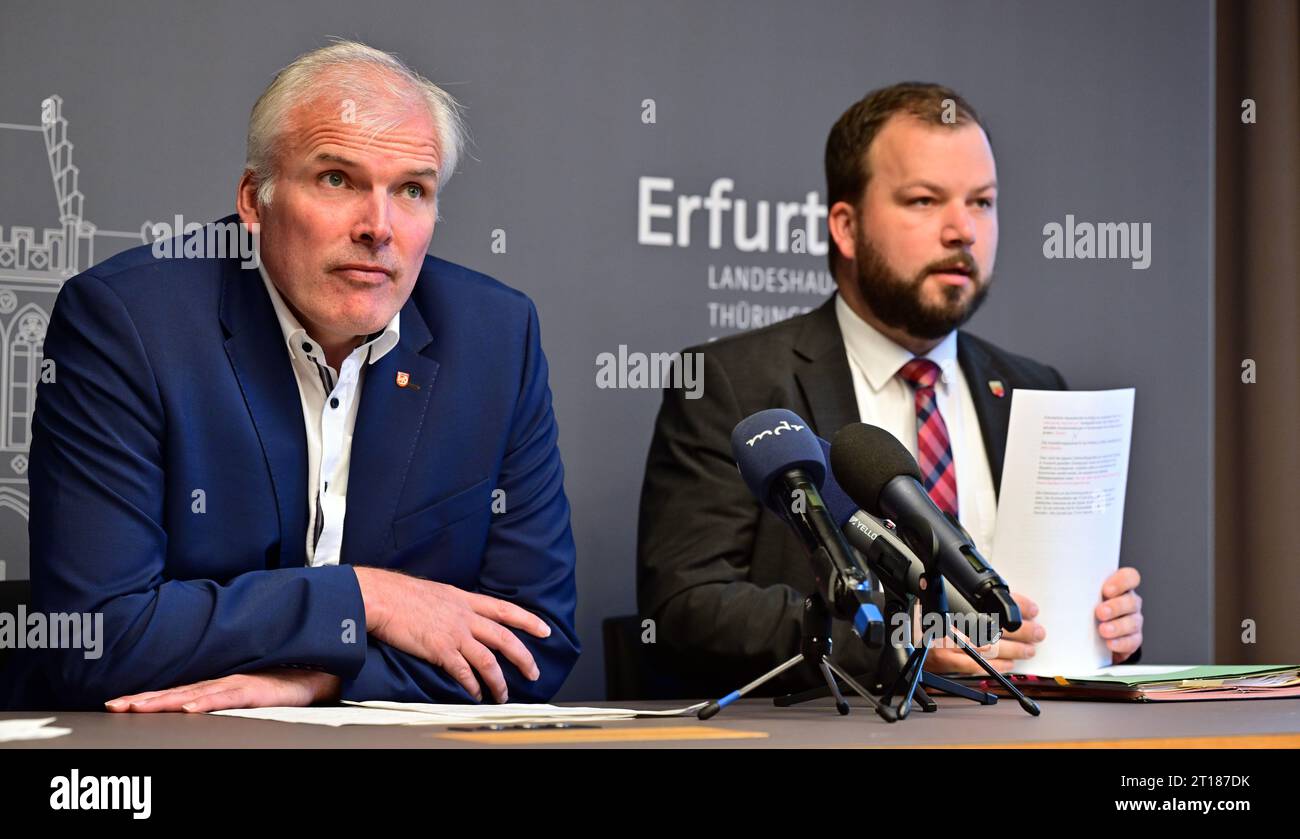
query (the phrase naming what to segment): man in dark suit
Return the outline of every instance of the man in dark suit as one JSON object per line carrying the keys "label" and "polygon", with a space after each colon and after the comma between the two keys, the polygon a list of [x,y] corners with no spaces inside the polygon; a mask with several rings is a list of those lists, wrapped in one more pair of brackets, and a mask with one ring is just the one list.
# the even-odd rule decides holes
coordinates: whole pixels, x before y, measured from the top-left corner
{"label": "man in dark suit", "polygon": [[[716,695],[736,688],[793,656],[800,646],[803,598],[816,587],[803,548],[791,529],[754,499],[737,473],[728,441],[735,423],[758,410],[780,407],[796,411],[826,440],[847,423],[866,421],[890,431],[916,455],[931,499],[959,518],[981,548],[990,549],[1013,390],[1066,388],[1058,371],[957,329],[973,315],[990,288],[997,246],[996,169],[987,136],[974,109],[955,92],[937,85],[905,83],[874,91],[846,111],[831,131],[827,144],[829,259],[839,292],[815,311],[770,327],[692,349],[704,357],[703,398],[687,400],[680,390],[666,389],[646,467],[638,539],[638,597],[641,614],[656,621],[655,659],[695,695]],[[1132,660],[1142,641],[1138,571],[1123,567],[1105,582],[1096,609],[1097,624],[1116,661]],[[1036,604],[1018,595],[1025,624],[989,650],[994,666],[1006,672],[1045,637]],[[875,659],[843,622],[836,622],[832,658],[853,674],[871,671]],[[957,649],[933,649],[927,669],[972,672],[975,666]],[[798,668],[769,683],[767,693],[803,688],[821,681],[810,668]]]}
{"label": "man in dark suit", "polygon": [[427,255],[437,216],[437,191],[452,173],[462,142],[455,101],[390,55],[344,41],[301,57],[279,74],[252,111],[247,167],[238,190],[238,214],[216,223],[217,230],[260,230],[260,267],[241,264],[240,255],[203,253],[208,231],[127,251],[66,282],[56,303],[44,347],[57,375],[40,387],[31,454],[31,561],[34,608],[43,613],[102,613],[102,656],[75,649],[24,650],[2,676],[0,706],[149,712],[308,704],[331,700],[547,701],[560,686],[577,658],[574,547],[537,313],[529,298],[491,278]]}

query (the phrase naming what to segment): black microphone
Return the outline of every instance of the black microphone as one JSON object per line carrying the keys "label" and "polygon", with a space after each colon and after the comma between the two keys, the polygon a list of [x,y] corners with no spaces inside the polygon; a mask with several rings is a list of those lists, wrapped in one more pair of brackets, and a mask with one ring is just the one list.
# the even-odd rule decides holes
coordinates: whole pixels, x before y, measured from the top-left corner
{"label": "black microphone", "polygon": [[877,648],[884,644],[884,617],[872,597],[874,589],[869,571],[860,566],[819,493],[826,474],[826,465],[818,438],[799,415],[785,409],[768,409],[749,416],[734,428],[731,439],[733,455],[741,475],[755,497],[789,524],[800,538],[812,562],[812,570],[825,603],[837,617],[853,621],[854,630],[871,646]]}
{"label": "black microphone", "polygon": [[[832,468],[827,471],[822,487],[822,496],[833,519],[840,528],[848,544],[866,560],[869,572],[897,597],[920,594],[920,579],[925,573],[925,565],[896,533],[892,522],[886,522],[860,509],[842,488]],[[969,637],[981,639],[979,643],[990,643],[997,640],[1001,630],[988,616],[978,612],[954,586],[944,580],[949,615],[962,615],[964,631]],[[831,459],[831,444],[818,436],[818,441],[827,460]]]}
{"label": "black microphone", "polygon": [[887,431],[867,424],[855,423],[844,427],[836,434],[831,447],[832,467],[840,485],[850,498],[869,514],[893,521],[898,534],[927,565],[937,571],[960,592],[978,612],[996,616],[1001,627],[1013,631],[1021,626],[1021,613],[1005,582],[980,554],[967,533],[936,506],[920,483],[921,475],[915,460],[903,445]]}

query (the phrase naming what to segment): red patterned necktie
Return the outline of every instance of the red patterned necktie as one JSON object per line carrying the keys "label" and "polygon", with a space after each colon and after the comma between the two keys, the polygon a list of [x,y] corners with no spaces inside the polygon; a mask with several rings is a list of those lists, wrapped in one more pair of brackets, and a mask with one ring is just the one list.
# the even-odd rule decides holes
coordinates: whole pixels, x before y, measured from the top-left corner
{"label": "red patterned necktie", "polygon": [[917,437],[918,463],[922,476],[922,484],[939,509],[957,518],[958,512],[957,482],[948,432],[938,407],[934,386],[941,374],[939,366],[931,360],[917,357],[900,368],[899,375],[914,388],[917,420]]}

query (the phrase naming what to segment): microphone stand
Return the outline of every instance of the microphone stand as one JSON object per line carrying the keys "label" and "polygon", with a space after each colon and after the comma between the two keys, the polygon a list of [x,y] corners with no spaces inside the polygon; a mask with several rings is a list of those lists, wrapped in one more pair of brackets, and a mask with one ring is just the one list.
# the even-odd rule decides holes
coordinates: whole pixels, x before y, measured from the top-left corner
{"label": "microphone stand", "polygon": [[[894,695],[900,694],[900,703],[893,716],[897,719],[905,719],[909,715],[914,698],[925,712],[936,712],[938,705],[922,690],[922,686],[938,690],[985,705],[997,704],[997,695],[976,689],[923,670],[930,645],[929,634],[923,632],[920,647],[912,649],[905,663],[882,698],[882,707],[889,707]],[[1041,712],[1040,706],[1023,695],[1002,673],[998,671],[963,638],[953,628],[942,577],[939,573],[928,569],[919,581],[919,598],[922,604],[922,614],[937,614],[941,616],[944,635],[954,641],[968,657],[1018,700],[1021,707],[1029,714],[1037,717]],[[889,597],[886,602],[892,617],[898,605],[897,598]],[[884,666],[889,660],[889,656],[883,656],[880,663]],[[910,608],[905,614],[910,618]]]}
{"label": "microphone stand", "polygon": [[[800,651],[791,658],[739,689],[703,707],[697,714],[702,721],[711,718],[723,708],[801,663],[815,668],[820,674],[841,715],[848,715],[850,708],[835,680],[837,676],[882,716],[892,716],[892,709],[882,707],[871,694],[839,666],[831,661],[833,616],[852,621],[856,634],[870,647],[883,648],[885,631],[880,607],[881,597],[875,590],[869,571],[860,566],[825,506],[817,486],[807,474],[800,472],[786,488],[772,488],[771,507],[791,524],[803,543],[817,586],[815,593],[804,600]],[[790,504],[787,508],[782,492],[791,491]]]}
{"label": "microphone stand", "polygon": [[708,720],[722,709],[790,669],[804,662],[814,665],[825,681],[826,687],[816,689],[819,696],[833,695],[836,708],[840,715],[849,715],[850,707],[835,681],[836,676],[865,700],[878,714],[892,722],[895,715],[894,709],[880,703],[860,684],[830,659],[832,647],[832,617],[823,596],[819,592],[805,598],[803,606],[803,628],[800,652],[753,681],[702,708],[697,714],[699,720]]}
{"label": "microphone stand", "polygon": [[[955,642],[967,655],[1017,699],[1027,713],[1037,716],[1042,712],[1037,703],[1027,698],[954,630],[948,610],[947,597],[941,574],[926,562],[926,572],[918,578],[913,591],[908,583],[907,562],[882,539],[876,539],[882,550],[865,556],[870,572],[881,581],[885,591],[885,623],[888,628],[898,625],[896,615],[911,625],[911,605],[917,598],[922,602],[923,614],[938,614],[942,616],[944,634]],[[877,692],[883,691],[882,702],[872,704],[879,716],[891,723],[909,716],[913,700],[927,713],[938,712],[938,705],[923,689],[930,688],[986,705],[997,704],[998,697],[990,692],[979,690],[923,670],[929,647],[929,638],[923,634],[919,650],[909,643],[903,647],[886,645],[882,650],[870,683]],[[781,708],[828,696],[824,688],[814,688],[776,698],[773,703]],[[898,707],[894,708],[891,703],[896,694],[901,696]]]}

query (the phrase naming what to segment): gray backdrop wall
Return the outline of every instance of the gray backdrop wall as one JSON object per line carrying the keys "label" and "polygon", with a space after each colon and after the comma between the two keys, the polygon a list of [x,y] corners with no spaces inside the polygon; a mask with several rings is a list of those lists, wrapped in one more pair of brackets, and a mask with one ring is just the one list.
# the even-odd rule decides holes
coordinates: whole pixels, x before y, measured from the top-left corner
{"label": "gray backdrop wall", "polygon": [[[755,202],[803,202],[810,190],[824,196],[820,162],[826,132],[845,107],[873,87],[905,79],[939,80],[957,88],[979,108],[990,127],[999,164],[1001,241],[995,290],[970,329],[1010,349],[1056,365],[1075,388],[1137,387],[1137,411],[1122,557],[1144,573],[1147,661],[1208,661],[1212,591],[1211,190],[1212,12],[1206,2],[1093,3],[667,2],[440,3],[372,0],[362,11],[353,3],[123,3],[65,7],[4,1],[0,15],[0,243],[14,243],[14,227],[57,228],[81,193],[80,261],[99,260],[137,242],[145,221],[214,219],[232,211],[250,105],[277,69],[334,34],[397,52],[463,101],[476,145],[444,196],[433,252],[492,274],[532,295],[540,308],[579,552],[579,628],[586,651],[560,698],[596,698],[603,694],[600,620],[635,611],[634,542],[640,479],[659,393],[596,387],[596,355],[606,351],[667,352],[821,302],[822,292],[749,292],[709,287],[726,267],[823,271],[821,255],[736,248],[727,222],[719,248],[710,247],[704,215],[696,216],[688,247],[638,242],[638,194],[642,178],[672,179],[673,190],[653,193],[653,202],[673,204],[677,194],[706,194],[717,178],[733,179],[732,196]],[[61,279],[72,266],[5,264],[0,253],[0,309],[10,373],[0,476],[0,574],[27,577],[23,469],[26,353]],[[1046,260],[1042,227],[1069,214],[1081,221],[1150,222],[1152,265],[1135,271],[1126,260]],[[40,125],[42,102],[60,96],[60,115],[79,180],[53,183]],[[676,231],[676,218],[654,220],[653,231]],[[505,253],[493,252],[494,231],[505,231]]]}

